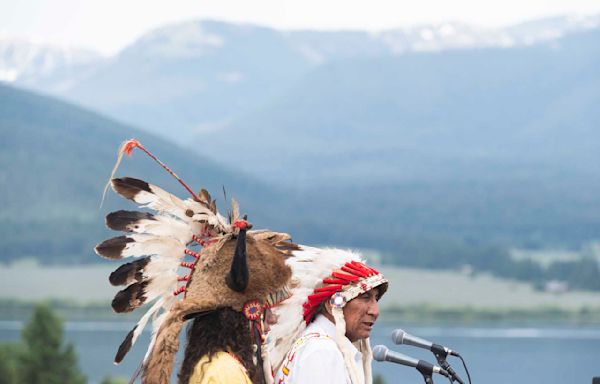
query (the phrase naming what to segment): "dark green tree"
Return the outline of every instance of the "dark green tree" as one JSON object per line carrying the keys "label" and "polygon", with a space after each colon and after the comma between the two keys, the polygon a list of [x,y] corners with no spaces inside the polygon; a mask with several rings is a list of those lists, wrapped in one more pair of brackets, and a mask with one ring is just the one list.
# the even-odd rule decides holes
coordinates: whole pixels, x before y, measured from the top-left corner
{"label": "dark green tree", "polygon": [[373,378],[373,384],[385,384],[385,381],[382,375],[380,374],[376,374]]}
{"label": "dark green tree", "polygon": [[22,332],[23,351],[20,355],[18,367],[20,383],[33,384],[41,383],[48,384],[82,384],[87,381],[78,368],[76,354],[72,344],[64,344],[62,322],[52,311],[48,305],[41,304],[36,307],[30,320],[25,326]]}
{"label": "dark green tree", "polygon": [[18,357],[21,352],[20,344],[14,343],[4,343],[0,345],[0,384],[18,384],[19,382],[17,374],[18,374]]}

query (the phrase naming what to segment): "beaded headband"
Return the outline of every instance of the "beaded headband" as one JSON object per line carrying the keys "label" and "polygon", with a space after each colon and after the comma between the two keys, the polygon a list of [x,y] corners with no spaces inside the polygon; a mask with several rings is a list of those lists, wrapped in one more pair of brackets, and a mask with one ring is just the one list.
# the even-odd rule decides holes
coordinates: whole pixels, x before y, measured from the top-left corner
{"label": "beaded headband", "polygon": [[384,294],[387,289],[388,280],[379,272],[375,269],[357,261],[351,261],[346,263],[341,267],[341,271],[334,271],[331,275],[323,280],[324,286],[314,289],[313,294],[309,295],[306,301],[303,305],[303,310],[304,321],[308,324],[316,313],[322,302],[326,300],[330,300],[331,304],[337,307],[341,308],[348,302],[361,294],[369,291],[374,288],[381,286],[380,298]]}

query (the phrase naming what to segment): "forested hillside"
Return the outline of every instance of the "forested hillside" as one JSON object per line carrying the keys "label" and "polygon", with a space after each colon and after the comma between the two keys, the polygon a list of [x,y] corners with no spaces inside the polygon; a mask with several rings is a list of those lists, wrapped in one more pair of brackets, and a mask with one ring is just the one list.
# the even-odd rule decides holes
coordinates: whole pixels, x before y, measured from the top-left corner
{"label": "forested hillside", "polygon": [[[2,233],[0,260],[7,261],[22,257],[34,257],[43,262],[85,262],[96,261],[92,248],[100,240],[110,233],[103,228],[103,217],[111,208],[120,207],[135,208],[133,204],[123,201],[109,191],[105,205],[100,209],[102,192],[116,160],[117,149],[122,141],[135,136],[180,174],[193,188],[208,187],[222,206],[223,187],[239,200],[243,210],[256,222],[260,222],[274,212],[268,207],[273,195],[268,189],[244,175],[220,166],[203,156],[206,147],[198,147],[197,151],[187,150],[110,119],[63,102],[6,86],[0,85],[0,198],[2,202],[0,229]],[[148,180],[165,188],[182,197],[187,198],[186,191],[149,158],[139,153],[124,161],[118,173]],[[231,153],[243,160],[243,153]]]}

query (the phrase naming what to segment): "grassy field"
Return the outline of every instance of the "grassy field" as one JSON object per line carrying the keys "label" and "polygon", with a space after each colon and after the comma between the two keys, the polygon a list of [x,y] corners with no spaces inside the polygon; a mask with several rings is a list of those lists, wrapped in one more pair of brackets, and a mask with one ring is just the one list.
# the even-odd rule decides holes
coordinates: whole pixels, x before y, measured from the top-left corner
{"label": "grassy field", "polygon": [[390,281],[389,293],[382,301],[382,307],[394,307],[408,305],[425,304],[442,308],[465,307],[484,310],[491,309],[523,309],[549,307],[567,310],[580,310],[584,308],[593,308],[600,309],[600,292],[568,292],[560,294],[554,294],[535,290],[531,284],[496,278],[485,274],[469,276],[452,271],[434,271],[403,268],[386,267],[382,270]]}
{"label": "grassy field", "polygon": [[109,284],[108,277],[111,272],[118,267],[118,263],[108,263],[104,265],[86,266],[39,266],[34,263],[20,263],[13,266],[0,266],[0,299],[15,299],[26,301],[57,299],[86,303],[110,300],[118,290]]}
{"label": "grassy field", "polygon": [[[549,307],[563,310],[600,309],[600,292],[570,292],[555,294],[537,291],[529,284],[496,278],[486,275],[467,276],[453,271],[436,271],[391,267],[381,267],[382,271],[390,281],[389,291],[380,303],[383,309],[421,305],[444,309],[448,308],[467,307],[477,310],[505,310]],[[52,299],[84,304],[108,302],[118,290],[109,284],[108,275],[119,264],[68,267],[40,266],[25,263],[11,266],[0,266],[0,300],[36,301]]]}
{"label": "grassy field", "polygon": [[555,262],[570,262],[578,260],[584,257],[590,257],[595,259],[600,263],[600,243],[596,242],[588,244],[580,250],[548,249],[535,250],[515,249],[511,249],[510,252],[511,257],[516,260],[531,260],[545,267],[546,267]]}

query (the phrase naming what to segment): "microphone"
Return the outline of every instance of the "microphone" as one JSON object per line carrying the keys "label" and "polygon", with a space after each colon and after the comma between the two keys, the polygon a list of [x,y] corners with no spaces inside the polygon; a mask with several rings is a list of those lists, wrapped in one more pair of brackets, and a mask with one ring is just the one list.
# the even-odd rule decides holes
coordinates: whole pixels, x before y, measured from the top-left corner
{"label": "microphone", "polygon": [[433,343],[429,341],[412,335],[407,333],[401,329],[395,329],[392,334],[392,339],[394,343],[398,345],[402,344],[409,345],[430,350],[435,354],[441,354],[445,353],[447,355],[460,356],[459,353],[441,345]]}
{"label": "microphone", "polygon": [[449,377],[449,375],[447,371],[440,367],[432,364],[423,360],[419,360],[394,351],[389,350],[385,345],[377,345],[372,349],[373,357],[376,361],[386,361],[415,368],[424,375],[431,376],[434,372],[444,376]]}
{"label": "microphone", "polygon": [[446,355],[451,355],[460,357],[459,353],[441,345],[433,343],[429,341],[412,335],[407,333],[401,329],[395,329],[392,334],[392,339],[394,343],[399,345],[402,344],[414,346],[430,350],[435,356],[439,363],[451,376],[451,380],[456,381],[460,384],[464,384],[463,380],[459,376],[446,360]]}

